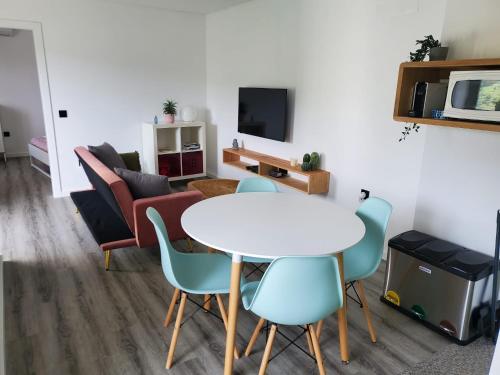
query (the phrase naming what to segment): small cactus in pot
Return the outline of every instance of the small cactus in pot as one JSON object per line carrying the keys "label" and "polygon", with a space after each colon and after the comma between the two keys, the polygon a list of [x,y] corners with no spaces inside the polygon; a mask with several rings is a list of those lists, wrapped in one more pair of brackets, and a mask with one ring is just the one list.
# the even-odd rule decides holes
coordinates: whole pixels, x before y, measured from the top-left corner
{"label": "small cactus in pot", "polygon": [[311,171],[315,170],[319,168],[320,161],[320,157],[318,153],[316,152],[312,152],[311,154],[307,153],[303,155],[303,161],[301,165],[301,169],[304,171]]}

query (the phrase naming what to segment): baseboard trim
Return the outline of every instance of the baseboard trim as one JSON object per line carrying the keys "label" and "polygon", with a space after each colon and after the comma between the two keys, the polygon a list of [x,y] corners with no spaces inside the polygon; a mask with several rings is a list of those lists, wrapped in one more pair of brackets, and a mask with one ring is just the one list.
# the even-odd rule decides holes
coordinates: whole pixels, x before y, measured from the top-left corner
{"label": "baseboard trim", "polygon": [[206,175],[208,175],[206,176],[213,179],[217,179],[218,178],[217,174],[207,171]]}
{"label": "baseboard trim", "polygon": [[29,155],[29,153],[27,152],[18,152],[16,153],[6,153],[6,157],[9,158],[13,158],[28,157]]}

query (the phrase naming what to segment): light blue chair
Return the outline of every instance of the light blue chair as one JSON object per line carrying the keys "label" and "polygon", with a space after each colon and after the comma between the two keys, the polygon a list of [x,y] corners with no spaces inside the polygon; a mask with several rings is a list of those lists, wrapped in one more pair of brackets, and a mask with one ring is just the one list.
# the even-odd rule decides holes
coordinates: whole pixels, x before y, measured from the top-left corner
{"label": "light blue chair", "polygon": [[373,197],[366,199],[355,213],[364,223],[366,230],[365,235],[359,243],[344,251],[344,275],[347,288],[353,288],[357,297],[359,291],[359,302],[363,310],[372,342],[376,343],[376,334],[374,330],[362,280],[367,278],[376,272],[380,264],[383,253],[385,237],[388,224],[392,211],[392,205],[383,199]]}
{"label": "light blue chair", "polygon": [[259,177],[249,177],[251,178],[246,178],[240,181],[236,189],[236,193],[259,192],[278,192],[278,189],[275,183],[271,180],[265,178]]}
{"label": "light blue chair", "polygon": [[[229,293],[230,288],[231,260],[225,255],[204,253],[183,253],[176,251],[170,242],[164,222],[156,209],[149,207],[146,212],[148,219],[153,223],[160,245],[162,269],[167,280],[175,289],[164,324],[165,328],[169,324],[180,293],[181,297],[166,363],[167,370],[171,368],[178,337],[182,322],[184,310],[188,294],[201,295],[215,295],[217,300],[222,320],[227,330],[227,316],[222,299],[220,295]],[[190,298],[189,300],[200,308],[204,307]],[[235,348],[235,358],[239,357]]]}
{"label": "light blue chair", "polygon": [[[342,306],[343,290],[341,284],[337,259],[331,256],[323,257],[290,257],[278,258],[271,263],[260,282],[252,282],[243,286],[241,291],[244,308],[261,317],[253,333],[244,355],[249,355],[265,321],[272,323],[259,373],[261,375],[265,373],[276,333],[280,333],[276,325],[291,325],[306,326],[309,346],[314,355],[317,362],[320,374],[324,374],[323,362],[317,337],[312,324],[323,319],[337,310]],[[287,339],[291,344],[295,345],[295,340]],[[282,337],[287,337],[281,333]]]}
{"label": "light blue chair", "polygon": [[[278,188],[274,182],[268,179],[260,177],[249,177],[241,180],[237,186],[236,193],[263,192],[279,192]],[[256,269],[261,269],[255,264],[270,263],[271,261],[270,259],[254,257],[247,256],[243,256],[243,263],[252,263]]]}

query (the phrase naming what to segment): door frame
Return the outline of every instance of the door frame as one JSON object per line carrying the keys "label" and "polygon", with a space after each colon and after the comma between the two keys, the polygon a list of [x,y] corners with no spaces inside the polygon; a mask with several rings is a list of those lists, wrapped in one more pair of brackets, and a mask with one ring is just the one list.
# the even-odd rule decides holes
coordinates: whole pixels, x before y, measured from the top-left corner
{"label": "door frame", "polygon": [[64,196],[61,183],[60,169],[54,118],[50,86],[48,75],[47,64],[42,26],[41,22],[23,21],[16,20],[0,19],[0,27],[5,28],[21,30],[28,30],[32,32],[33,36],[36,62],[38,74],[43,114],[44,119],[45,133],[47,138],[47,142],[51,175],[52,193],[54,197],[60,197]]}

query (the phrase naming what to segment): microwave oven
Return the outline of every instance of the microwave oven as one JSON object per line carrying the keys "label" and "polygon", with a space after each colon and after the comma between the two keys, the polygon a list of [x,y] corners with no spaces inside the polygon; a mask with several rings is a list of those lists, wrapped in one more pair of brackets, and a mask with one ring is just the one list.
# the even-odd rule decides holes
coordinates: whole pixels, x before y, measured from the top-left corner
{"label": "microwave oven", "polygon": [[451,118],[492,122],[500,122],[500,70],[489,70],[485,71],[452,71],[450,74],[444,112],[444,117]]}

